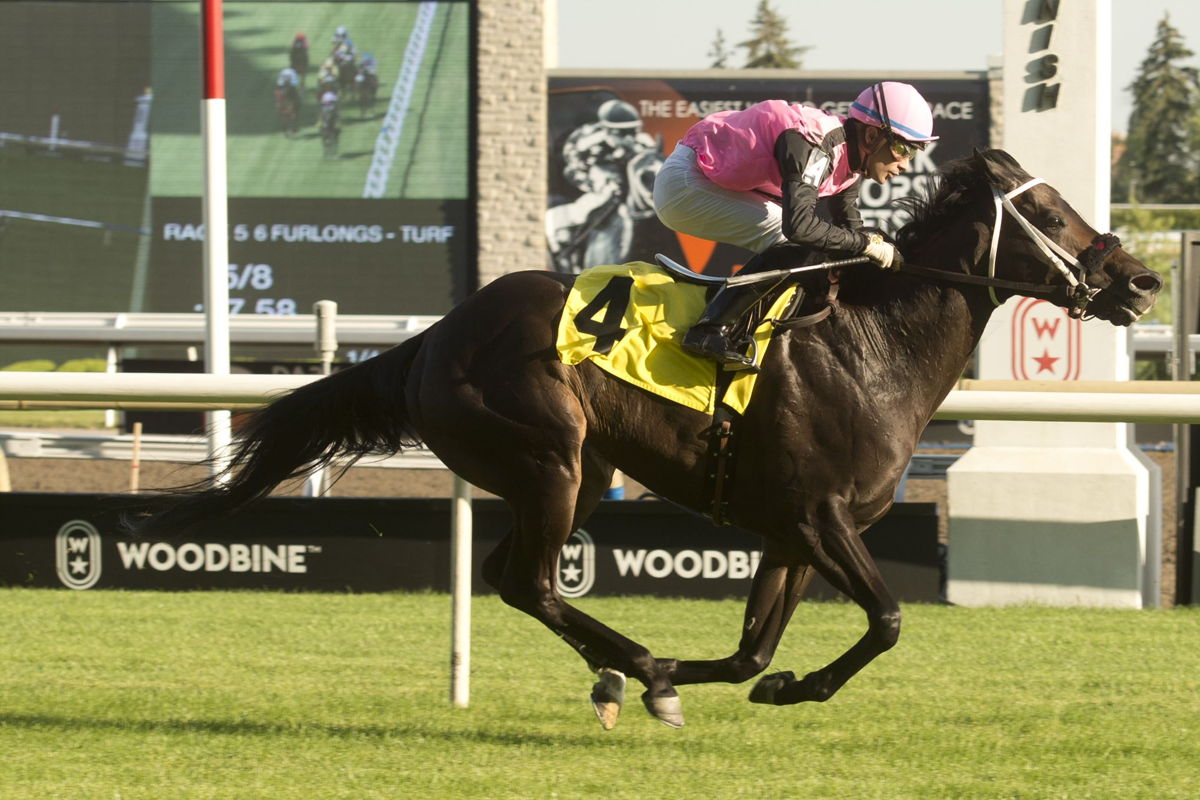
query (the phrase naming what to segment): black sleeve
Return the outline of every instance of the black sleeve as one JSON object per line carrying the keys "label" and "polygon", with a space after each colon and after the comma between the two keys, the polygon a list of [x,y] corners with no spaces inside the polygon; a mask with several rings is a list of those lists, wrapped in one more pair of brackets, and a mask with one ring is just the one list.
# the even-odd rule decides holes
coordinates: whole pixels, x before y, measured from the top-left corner
{"label": "black sleeve", "polygon": [[[782,175],[783,233],[789,241],[826,251],[842,251],[858,254],[866,247],[867,236],[849,228],[855,219],[862,225],[855,203],[857,196],[857,183],[854,188],[854,197],[848,201],[854,208],[853,216],[846,214],[844,206],[833,212],[836,220],[839,211],[845,216],[839,222],[847,223],[847,227],[831,224],[817,216],[818,187],[833,166],[829,155],[813,145],[797,131],[788,129],[781,134],[775,145],[775,154]],[[843,201],[833,200],[835,209]]]}
{"label": "black sleeve", "polygon": [[844,191],[828,198],[830,215],[836,225],[854,231],[859,231],[865,226],[858,205],[862,181],[860,180]]}

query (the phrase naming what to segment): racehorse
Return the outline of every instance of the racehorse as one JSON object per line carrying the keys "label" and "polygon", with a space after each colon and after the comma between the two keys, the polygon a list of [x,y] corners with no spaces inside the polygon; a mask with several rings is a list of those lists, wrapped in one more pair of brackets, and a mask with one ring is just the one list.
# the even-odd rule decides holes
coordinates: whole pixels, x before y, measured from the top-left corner
{"label": "racehorse", "polygon": [[358,70],[354,54],[352,50],[344,45],[340,45],[335,51],[333,57],[335,61],[339,94],[348,95],[354,88]]}
{"label": "racehorse", "polygon": [[289,61],[291,68],[295,70],[303,87],[309,67],[309,48],[307,37],[302,33],[298,32],[294,38],[289,51]]}
{"label": "racehorse", "polygon": [[291,138],[295,136],[298,130],[298,115],[300,96],[296,87],[290,85],[282,87],[277,86],[274,90],[275,105],[280,125],[286,137]]}
{"label": "racehorse", "polygon": [[783,671],[759,679],[749,700],[777,705],[826,700],[899,638],[901,614],[859,534],[886,513],[922,431],[965,367],[996,304],[1016,293],[1045,298],[1076,315],[1127,327],[1152,307],[1163,281],[1106,234],[1100,235],[1048,184],[1030,177],[1007,152],[991,150],[946,165],[934,192],[911,206],[912,219],[895,237],[906,262],[898,273],[857,266],[841,271],[833,313],[817,325],[780,327],[761,367],[754,398],[737,424],[728,457],[737,480],[727,487],[725,515],[731,523],[763,535],[765,549],[750,588],[740,640],[732,656],[711,660],[661,658],[567,603],[556,590],[556,560],[565,541],[596,508],[616,467],[665,498],[699,511],[710,508],[710,415],[679,406],[609,376],[589,361],[568,367],[556,356],[556,328],[573,278],[543,271],[508,274],[479,290],[418,336],[372,359],[279,398],[253,415],[231,459],[228,484],[195,489],[146,522],[151,530],[175,530],[197,520],[235,511],[278,485],[343,457],[392,452],[422,441],[460,477],[507,500],[513,515],[512,530],[486,559],[482,575],[505,602],[535,617],[575,649],[598,675],[590,697],[605,729],[617,722],[627,674],[646,686],[643,701],[650,713],[672,727],[684,724],[677,685],[745,681],[765,670],[811,576],[818,574],[865,610],[868,630],[842,656],[802,677]]}
{"label": "racehorse", "polygon": [[361,116],[365,116],[374,109],[379,82],[377,74],[365,66],[360,66],[355,77],[355,87]]}
{"label": "racehorse", "polygon": [[323,148],[323,154],[325,158],[336,158],[338,151],[338,142],[340,135],[339,113],[335,94],[331,100],[328,93],[322,100],[318,120],[318,126]]}

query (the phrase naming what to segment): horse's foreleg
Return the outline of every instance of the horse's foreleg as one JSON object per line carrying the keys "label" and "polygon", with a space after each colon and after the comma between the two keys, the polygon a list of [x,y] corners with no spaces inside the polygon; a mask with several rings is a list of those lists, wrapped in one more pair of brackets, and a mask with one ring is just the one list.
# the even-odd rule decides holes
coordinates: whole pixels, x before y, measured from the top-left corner
{"label": "horse's foreleg", "polygon": [[762,672],[770,663],[786,627],[813,574],[812,567],[798,563],[794,556],[780,553],[778,547],[769,541],[752,583],[745,610],[742,635],[736,652],[727,658],[715,660],[686,660],[660,659],[659,663],[666,671],[675,685],[716,682],[741,683]]}
{"label": "horse's foreleg", "polygon": [[828,665],[798,680],[789,672],[765,676],[755,687],[750,696],[751,701],[780,705],[809,701],[824,701],[833,695],[852,677],[879,655],[894,646],[900,634],[900,608],[888,591],[872,557],[863,544],[853,520],[842,499],[834,499],[825,505],[814,524],[819,525],[818,533],[810,538],[813,549],[812,563],[817,572],[835,588],[856,602],[868,615],[868,631],[848,651]]}

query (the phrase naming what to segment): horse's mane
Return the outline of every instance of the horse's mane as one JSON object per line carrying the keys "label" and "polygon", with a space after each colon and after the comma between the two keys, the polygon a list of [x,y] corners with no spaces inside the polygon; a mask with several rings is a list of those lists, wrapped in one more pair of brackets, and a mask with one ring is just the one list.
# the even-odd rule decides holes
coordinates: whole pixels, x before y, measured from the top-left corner
{"label": "horse's mane", "polygon": [[967,206],[977,201],[981,192],[989,185],[985,170],[990,167],[994,172],[1011,174],[1014,178],[1024,173],[1017,161],[1004,150],[991,149],[983,152],[976,151],[973,155],[949,161],[941,167],[936,178],[925,192],[907,196],[896,201],[896,207],[911,218],[896,234],[896,242],[902,252],[909,250],[935,232],[944,228],[947,222],[955,217]]}
{"label": "horse's mane", "polygon": [[[989,187],[991,181],[1020,182],[1029,178],[1016,160],[1003,150],[991,149],[944,163],[924,190],[894,201],[892,207],[910,218],[895,234],[895,241],[901,252],[907,256],[916,252],[936,237],[963,226],[962,216],[973,207],[992,202]],[[864,266],[843,271],[843,302],[869,306],[881,311],[893,309],[902,314],[909,313],[907,303],[915,296],[924,294],[930,282],[900,273],[883,278],[874,267]]]}

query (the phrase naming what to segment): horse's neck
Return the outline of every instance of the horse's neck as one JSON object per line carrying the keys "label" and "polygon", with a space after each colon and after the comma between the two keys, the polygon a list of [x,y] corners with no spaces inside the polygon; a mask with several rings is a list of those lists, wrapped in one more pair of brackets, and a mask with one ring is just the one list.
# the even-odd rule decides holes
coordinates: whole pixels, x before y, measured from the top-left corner
{"label": "horse's neck", "polygon": [[916,284],[909,279],[887,275],[869,276],[901,287],[894,295],[886,297],[887,283],[879,288],[886,298],[861,305],[846,303],[841,312],[835,335],[847,337],[846,345],[858,354],[858,362],[866,374],[862,376],[874,385],[903,387],[906,398],[918,407],[928,406],[930,414],[957,381],[976,347],[992,310],[991,304],[979,296],[979,291],[929,283]]}

